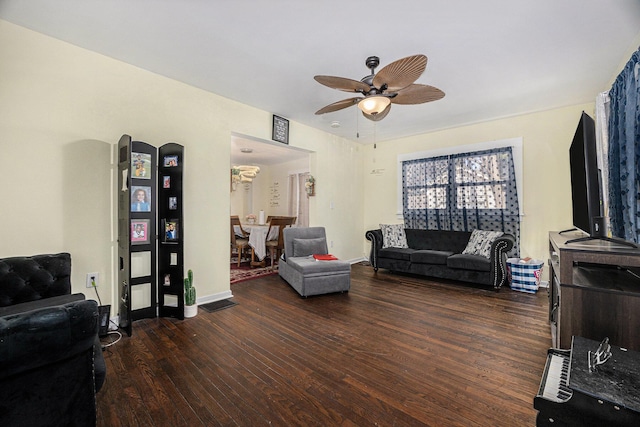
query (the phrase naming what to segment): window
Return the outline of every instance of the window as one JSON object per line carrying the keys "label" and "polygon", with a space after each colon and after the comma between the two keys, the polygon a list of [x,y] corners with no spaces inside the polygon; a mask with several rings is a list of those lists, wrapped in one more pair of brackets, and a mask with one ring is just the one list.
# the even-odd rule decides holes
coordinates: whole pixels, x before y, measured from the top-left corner
{"label": "window", "polygon": [[403,216],[406,227],[413,228],[470,231],[474,229],[498,230],[513,234],[519,242],[520,216],[517,187],[512,148],[508,146],[486,150],[405,160],[401,162]]}

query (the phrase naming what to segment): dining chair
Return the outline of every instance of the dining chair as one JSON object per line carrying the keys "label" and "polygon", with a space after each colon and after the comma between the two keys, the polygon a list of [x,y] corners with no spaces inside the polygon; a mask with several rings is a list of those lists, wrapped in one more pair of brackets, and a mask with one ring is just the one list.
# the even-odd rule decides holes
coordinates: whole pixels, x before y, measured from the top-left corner
{"label": "dining chair", "polygon": [[272,269],[274,265],[274,260],[279,258],[279,256],[283,253],[284,249],[284,244],[283,231],[285,227],[292,226],[295,222],[297,217],[288,217],[278,216],[272,218],[269,224],[269,230],[266,236],[269,236],[273,227],[279,227],[278,231],[278,235],[277,239],[271,240],[266,241],[265,246],[269,249],[270,255],[271,265]]}
{"label": "dining chair", "polygon": [[[248,233],[243,229],[238,215],[232,215],[230,218],[230,239],[231,249],[230,256],[233,257],[233,253],[235,248],[238,257],[237,266],[240,267],[242,256],[244,249],[249,246]],[[237,230],[239,230],[242,237],[238,237]]]}
{"label": "dining chair", "polygon": [[279,216],[270,215],[269,217],[268,215],[266,222],[267,224],[270,223],[273,218],[283,218],[292,220],[293,222],[291,225],[295,224],[297,217],[293,216]]}

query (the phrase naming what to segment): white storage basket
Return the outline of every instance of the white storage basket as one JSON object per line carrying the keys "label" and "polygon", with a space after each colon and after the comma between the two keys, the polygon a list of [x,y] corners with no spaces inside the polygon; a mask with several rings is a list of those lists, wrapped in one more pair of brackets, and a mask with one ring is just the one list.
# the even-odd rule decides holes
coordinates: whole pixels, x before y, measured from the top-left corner
{"label": "white storage basket", "polygon": [[535,293],[539,288],[542,271],[544,262],[539,260],[530,260],[526,261],[518,258],[507,258],[507,267],[510,287],[514,290],[530,293]]}

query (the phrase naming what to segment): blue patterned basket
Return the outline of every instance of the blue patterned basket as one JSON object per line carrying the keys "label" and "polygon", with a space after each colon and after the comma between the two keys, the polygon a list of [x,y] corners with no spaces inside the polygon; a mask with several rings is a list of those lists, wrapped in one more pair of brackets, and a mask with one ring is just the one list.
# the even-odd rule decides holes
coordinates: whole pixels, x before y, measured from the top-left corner
{"label": "blue patterned basket", "polygon": [[511,289],[518,291],[530,293],[535,293],[539,288],[541,275],[544,263],[543,261],[537,260],[531,260],[527,262],[522,261],[518,258],[507,258],[507,266],[509,282]]}

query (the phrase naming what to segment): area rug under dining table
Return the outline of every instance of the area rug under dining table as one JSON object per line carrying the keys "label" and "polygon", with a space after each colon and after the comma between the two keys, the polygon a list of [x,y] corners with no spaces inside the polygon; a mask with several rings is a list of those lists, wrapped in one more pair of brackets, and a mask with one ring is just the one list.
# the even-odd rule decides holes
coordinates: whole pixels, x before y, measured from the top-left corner
{"label": "area rug under dining table", "polygon": [[270,266],[259,268],[251,268],[248,261],[242,261],[240,267],[237,267],[237,258],[234,262],[233,258],[230,267],[230,283],[232,284],[254,279],[261,277],[278,274],[278,267],[276,264],[272,269]]}

